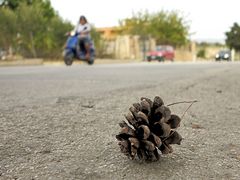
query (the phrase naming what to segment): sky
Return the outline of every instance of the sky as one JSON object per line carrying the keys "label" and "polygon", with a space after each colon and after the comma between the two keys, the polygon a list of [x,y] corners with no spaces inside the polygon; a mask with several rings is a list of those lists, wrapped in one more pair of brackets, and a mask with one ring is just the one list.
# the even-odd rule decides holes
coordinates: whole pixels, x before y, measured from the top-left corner
{"label": "sky", "polygon": [[110,0],[51,0],[52,5],[62,18],[76,24],[80,16],[81,15],[85,15],[90,23],[97,27],[109,27],[118,25],[119,20],[129,17],[135,12],[147,10],[151,13],[163,10],[171,11],[174,10],[178,11],[183,15],[190,26],[190,33],[192,34],[189,39],[200,41],[219,42],[223,42],[225,38],[225,32],[229,31],[234,22],[240,23],[240,0],[122,0],[118,1]]}

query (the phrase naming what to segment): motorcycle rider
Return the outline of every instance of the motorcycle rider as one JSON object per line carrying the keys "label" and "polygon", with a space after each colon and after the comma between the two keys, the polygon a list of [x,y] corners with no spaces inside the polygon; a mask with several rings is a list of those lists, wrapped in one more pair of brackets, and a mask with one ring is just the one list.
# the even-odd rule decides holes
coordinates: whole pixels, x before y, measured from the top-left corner
{"label": "motorcycle rider", "polygon": [[74,30],[78,35],[79,39],[79,47],[81,42],[82,44],[83,42],[86,51],[86,55],[85,57],[88,61],[90,58],[90,43],[91,37],[90,35],[91,27],[87,20],[85,16],[81,15],[79,21]]}

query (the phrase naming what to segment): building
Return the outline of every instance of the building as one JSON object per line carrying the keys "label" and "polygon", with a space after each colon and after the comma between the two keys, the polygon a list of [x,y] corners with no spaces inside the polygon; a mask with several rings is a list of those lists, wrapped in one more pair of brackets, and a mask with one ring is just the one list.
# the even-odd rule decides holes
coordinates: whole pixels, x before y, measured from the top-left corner
{"label": "building", "polygon": [[96,29],[98,33],[100,33],[102,38],[108,40],[112,40],[116,39],[117,36],[122,34],[122,32],[123,32],[121,27],[105,27],[101,28],[98,28]]}

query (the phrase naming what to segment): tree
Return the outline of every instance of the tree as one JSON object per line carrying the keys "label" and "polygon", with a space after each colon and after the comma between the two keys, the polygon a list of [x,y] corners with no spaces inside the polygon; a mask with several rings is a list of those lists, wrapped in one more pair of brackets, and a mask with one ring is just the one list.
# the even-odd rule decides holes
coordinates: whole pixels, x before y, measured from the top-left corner
{"label": "tree", "polygon": [[0,5],[2,7],[7,7],[13,10],[17,8],[20,2],[22,2],[22,0],[3,0],[1,4]]}
{"label": "tree", "polygon": [[184,19],[179,13],[175,11],[169,12],[165,11],[161,11],[156,13],[151,14],[146,11],[144,12],[139,12],[135,14],[130,18],[120,21],[120,25],[122,26],[123,30],[124,33],[128,33],[136,35],[139,35],[144,38],[145,37],[151,37],[155,38],[158,44],[169,44],[175,46],[180,46],[186,44],[188,41],[189,30],[189,26],[188,25]]}
{"label": "tree", "polygon": [[50,0],[3,0],[3,1],[0,5],[0,7],[6,7],[12,10],[14,10],[14,11],[18,9],[20,5],[24,3],[29,6],[35,5],[36,4],[40,4],[43,11],[43,15],[50,18],[54,16],[55,14],[55,12],[51,5],[51,4]]}
{"label": "tree", "polygon": [[25,49],[24,55],[32,57],[52,57],[57,55],[55,54],[61,54],[62,48],[64,44],[66,39],[65,40],[64,34],[72,28],[71,24],[67,22],[66,23],[56,14],[46,14],[48,8],[50,7],[45,6],[41,3],[36,3],[32,4],[34,5],[29,6],[24,3],[20,4],[19,8],[18,8],[16,13],[18,18],[18,25],[19,31],[23,40],[22,48]]}
{"label": "tree", "polygon": [[62,20],[58,14],[54,11],[49,0],[34,0],[30,1],[22,0],[14,10],[8,7],[0,8],[0,47],[4,47],[6,49],[13,47],[16,52],[26,57],[42,57],[40,58],[54,57],[61,56],[62,48],[66,40],[64,34],[68,31],[73,28],[71,24]]}
{"label": "tree", "polygon": [[10,48],[15,43],[15,39],[14,36],[16,36],[17,32],[17,18],[16,14],[12,11],[8,9],[0,9],[0,43],[0,47],[6,49]]}
{"label": "tree", "polygon": [[106,46],[105,42],[102,38],[100,33],[98,32],[97,31],[95,27],[93,26],[92,25],[91,32],[91,37],[94,43],[96,56],[100,57],[100,58],[104,56],[104,54]]}
{"label": "tree", "polygon": [[[63,48],[67,38],[65,35],[67,32],[73,29],[73,27],[71,23],[63,20],[53,9],[49,0],[4,0],[3,4],[1,4],[0,11],[0,47],[6,49],[13,49],[15,53],[16,53],[25,57],[33,58],[59,58],[62,54]],[[92,36],[97,47],[101,46],[100,34],[93,27]]]}
{"label": "tree", "polygon": [[227,38],[226,39],[226,43],[231,49],[235,49],[235,50],[240,52],[240,25],[239,27],[238,23],[234,23],[230,30],[230,31],[225,33]]}

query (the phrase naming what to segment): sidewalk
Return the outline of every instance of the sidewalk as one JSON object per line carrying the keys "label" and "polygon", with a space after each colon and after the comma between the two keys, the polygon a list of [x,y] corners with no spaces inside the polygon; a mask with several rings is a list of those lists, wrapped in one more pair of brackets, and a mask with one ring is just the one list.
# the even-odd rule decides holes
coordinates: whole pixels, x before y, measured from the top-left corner
{"label": "sidewalk", "polygon": [[[29,59],[27,60],[17,60],[11,61],[13,60],[0,61],[0,67],[3,66],[27,66],[44,65],[65,65],[63,60],[51,60],[33,59]],[[106,59],[96,59],[94,63],[95,64],[115,64],[132,63],[138,63],[143,61],[137,60],[124,60]],[[86,62],[75,60],[74,63],[75,64],[82,64]]]}
{"label": "sidewalk", "polygon": [[[10,60],[0,61],[0,67],[3,66],[30,66],[45,65],[49,65],[60,66],[65,65],[63,60],[52,60],[34,59],[28,59],[26,60]],[[94,63],[95,64],[120,64],[139,63],[150,63],[146,61],[136,60],[129,60],[111,59],[96,59]],[[174,64],[186,64],[191,63],[189,64],[196,63],[212,63],[216,61],[212,60],[208,60],[204,61],[203,60],[199,61],[175,61]],[[77,60],[76,61],[75,59],[74,64],[85,64],[85,62]],[[172,62],[167,61],[163,63],[166,64],[172,64]],[[160,63],[156,61],[152,61],[154,62],[150,62],[151,63]],[[229,62],[224,62],[227,63]],[[238,60],[237,62],[239,62]]]}
{"label": "sidewalk", "polygon": [[41,59],[29,59],[25,60],[1,60],[0,63],[0,67],[3,66],[32,66],[39,65],[43,65],[43,60]]}

